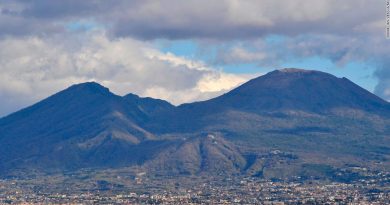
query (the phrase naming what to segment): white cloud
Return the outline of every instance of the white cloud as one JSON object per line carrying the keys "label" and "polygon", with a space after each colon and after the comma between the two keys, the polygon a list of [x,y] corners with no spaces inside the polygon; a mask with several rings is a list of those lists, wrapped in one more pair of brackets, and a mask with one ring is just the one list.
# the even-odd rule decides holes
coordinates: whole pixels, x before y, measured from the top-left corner
{"label": "white cloud", "polygon": [[243,74],[240,75],[236,74],[231,74],[219,72],[214,72],[207,75],[203,77],[200,81],[199,80],[196,87],[200,92],[204,93],[211,92],[218,92],[230,90],[233,86],[239,85],[251,78],[255,77],[255,75]]}
{"label": "white cloud", "polygon": [[8,38],[0,40],[0,47],[5,49],[0,49],[0,105],[1,103],[0,116],[27,105],[65,88],[72,84],[93,80],[99,82],[108,87],[115,93],[122,95],[132,92],[140,95],[165,99],[176,104],[209,98],[226,91],[249,79],[250,76],[230,74],[208,67],[204,63],[187,59],[168,53],[162,53],[147,43],[129,38],[124,38],[111,40],[101,33],[95,33],[78,41],[74,39],[70,40],[65,38],[51,38],[45,39],[36,37],[16,38]]}

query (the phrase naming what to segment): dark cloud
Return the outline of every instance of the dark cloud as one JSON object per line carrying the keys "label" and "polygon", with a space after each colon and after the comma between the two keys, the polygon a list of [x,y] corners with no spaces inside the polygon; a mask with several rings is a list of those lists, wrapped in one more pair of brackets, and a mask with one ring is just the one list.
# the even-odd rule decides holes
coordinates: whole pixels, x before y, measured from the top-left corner
{"label": "dark cloud", "polygon": [[[27,18],[35,18],[56,20],[60,20],[64,18],[83,18],[81,17],[92,18],[102,16],[109,15],[115,12],[125,1],[121,0],[106,1],[94,0],[68,0],[64,1],[58,0],[20,0],[19,2],[23,7],[21,14]],[[128,3],[130,4],[135,1],[129,0]]]}
{"label": "dark cloud", "polygon": [[137,0],[127,1],[121,0],[109,1],[87,0],[70,0],[66,1],[52,0],[41,0],[9,1],[1,0],[0,4],[2,18],[7,17],[8,24],[1,25],[11,34],[25,32],[29,35],[29,29],[19,29],[10,25],[24,25],[28,23],[36,27],[40,23],[32,20],[37,19],[48,26],[40,27],[40,32],[49,32],[53,30],[50,26],[67,25],[63,22],[86,19],[97,21],[115,36],[130,36],[143,39],[165,38],[174,39],[192,38],[231,39],[237,39],[256,38],[267,34],[298,35],[304,33],[335,33],[347,35],[377,31],[379,29],[371,26],[374,22],[383,20],[383,15],[378,11],[383,11],[383,5],[378,1],[374,2],[370,0],[346,0],[342,1],[334,0],[322,0],[318,1],[306,0],[287,0],[283,1],[265,0],[250,0],[246,1],[228,0],[223,1],[217,0],[190,0],[186,1],[176,0],[155,1],[149,0]]}
{"label": "dark cloud", "polygon": [[383,10],[383,5],[378,2],[363,0],[358,1],[346,0],[341,2],[332,0],[315,1],[301,0],[273,1],[269,0],[251,1],[237,1],[233,0],[223,1],[204,0],[184,1],[171,0],[169,1],[145,1],[133,10],[121,11],[119,20],[115,20],[112,32],[119,36],[130,36],[149,39],[160,38],[180,39],[187,38],[237,39],[257,38],[268,34],[297,35],[304,33],[334,33],[346,35],[353,35],[360,33],[372,32],[374,30],[378,31],[378,28],[370,28],[370,24],[383,19],[383,15],[379,11]]}

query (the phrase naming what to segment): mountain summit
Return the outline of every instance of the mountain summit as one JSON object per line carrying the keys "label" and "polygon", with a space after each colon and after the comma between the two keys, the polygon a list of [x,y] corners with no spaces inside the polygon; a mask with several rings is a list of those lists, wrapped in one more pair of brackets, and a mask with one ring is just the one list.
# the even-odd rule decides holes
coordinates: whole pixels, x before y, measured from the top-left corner
{"label": "mountain summit", "polygon": [[115,158],[114,163],[127,163],[131,157],[125,155],[130,147],[143,141],[155,138],[153,134],[142,127],[142,123],[148,115],[136,105],[130,103],[125,99],[112,93],[108,89],[95,82],[88,82],[72,86],[32,106],[10,115],[0,120],[0,170],[5,170],[11,167],[33,167],[66,168],[112,164],[114,162],[106,159]]}
{"label": "mountain summit", "polygon": [[332,75],[318,71],[289,68],[286,69],[276,70],[254,79],[223,95],[214,99],[199,104],[208,107],[214,105],[231,109],[245,110],[251,112],[266,112],[277,111],[296,110],[319,113],[325,113],[337,108],[354,109],[362,110],[379,114],[389,114],[389,103],[385,101],[355,84],[346,78],[338,78]]}

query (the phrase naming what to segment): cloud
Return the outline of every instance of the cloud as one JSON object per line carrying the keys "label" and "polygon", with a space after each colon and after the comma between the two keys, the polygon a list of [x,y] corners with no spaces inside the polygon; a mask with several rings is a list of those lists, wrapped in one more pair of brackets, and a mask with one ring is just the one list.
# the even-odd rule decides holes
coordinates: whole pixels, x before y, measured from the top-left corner
{"label": "cloud", "polygon": [[230,0],[221,1],[217,0],[195,0],[185,1],[169,0],[167,1],[144,1],[131,9],[118,11],[120,18],[113,20],[114,24],[112,31],[116,36],[132,36],[143,39],[164,38],[174,39],[191,38],[201,39],[205,38],[218,39],[237,39],[256,38],[270,34],[293,35],[304,33],[334,33],[345,34],[358,31],[362,33],[369,32],[361,25],[368,25],[375,21],[382,20],[384,16],[379,14],[383,9],[381,2],[374,2],[367,0],[352,1],[322,0],[317,1],[305,0],[287,0],[283,1],[265,0],[250,0],[246,1]]}
{"label": "cloud", "polygon": [[209,98],[228,90],[249,79],[252,76],[227,74],[204,65],[204,63],[183,58],[170,54],[162,53],[154,48],[148,43],[129,38],[109,39],[104,34],[98,33],[77,41],[73,38],[69,39],[63,37],[45,39],[37,37],[13,38],[0,39],[0,47],[5,49],[0,49],[0,87],[1,105],[0,116],[37,101],[67,87],[71,84],[93,80],[99,82],[108,87],[114,92],[121,95],[131,92],[144,96],[150,96],[165,99],[176,104]]}
{"label": "cloud", "polygon": [[357,33],[377,32],[382,29],[378,22],[383,21],[384,14],[380,12],[384,9],[382,2],[369,0],[320,0],[316,1],[308,0],[286,0],[282,1],[268,0],[248,0],[244,1],[236,0],[190,0],[186,1],[176,0],[155,1],[151,0],[135,0],[127,1],[123,0],[107,1],[86,0],[82,1],[71,0],[67,1],[38,0],[32,1],[21,1],[1,0],[0,5],[1,11],[0,26],[3,34],[32,34],[49,33],[64,30],[67,23],[82,20],[90,20],[102,25],[114,36],[121,37],[130,36],[134,38],[145,39],[167,38],[172,39],[194,38],[199,39],[236,39],[257,38],[269,34],[294,35],[305,33],[334,33],[347,35],[352,32]]}

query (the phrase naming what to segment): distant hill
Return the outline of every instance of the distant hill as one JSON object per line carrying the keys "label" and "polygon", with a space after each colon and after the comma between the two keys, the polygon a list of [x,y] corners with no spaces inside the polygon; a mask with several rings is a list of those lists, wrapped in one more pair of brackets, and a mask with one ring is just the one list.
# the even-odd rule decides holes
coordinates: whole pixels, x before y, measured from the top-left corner
{"label": "distant hill", "polygon": [[144,98],[131,94],[121,97],[112,93],[106,88],[93,82],[74,85],[32,106],[0,119],[0,173],[6,173],[17,169],[51,171],[75,170],[83,168],[141,167],[150,172],[170,175],[207,173],[212,174],[243,174],[269,178],[280,178],[301,175],[330,175],[332,171],[349,165],[368,166],[378,169],[390,169],[390,104],[345,78],[339,78],[323,72],[290,68],[274,71],[254,79],[225,94],[210,100],[174,106],[165,101],[151,98]]}
{"label": "distant hill", "polygon": [[153,160],[146,163],[147,170],[152,170],[157,173],[162,173],[167,175],[188,174],[197,174],[203,172],[209,173],[228,174],[239,173],[246,166],[246,159],[240,152],[235,145],[227,141],[217,133],[205,133],[192,136],[179,140],[174,144],[162,152]]}

